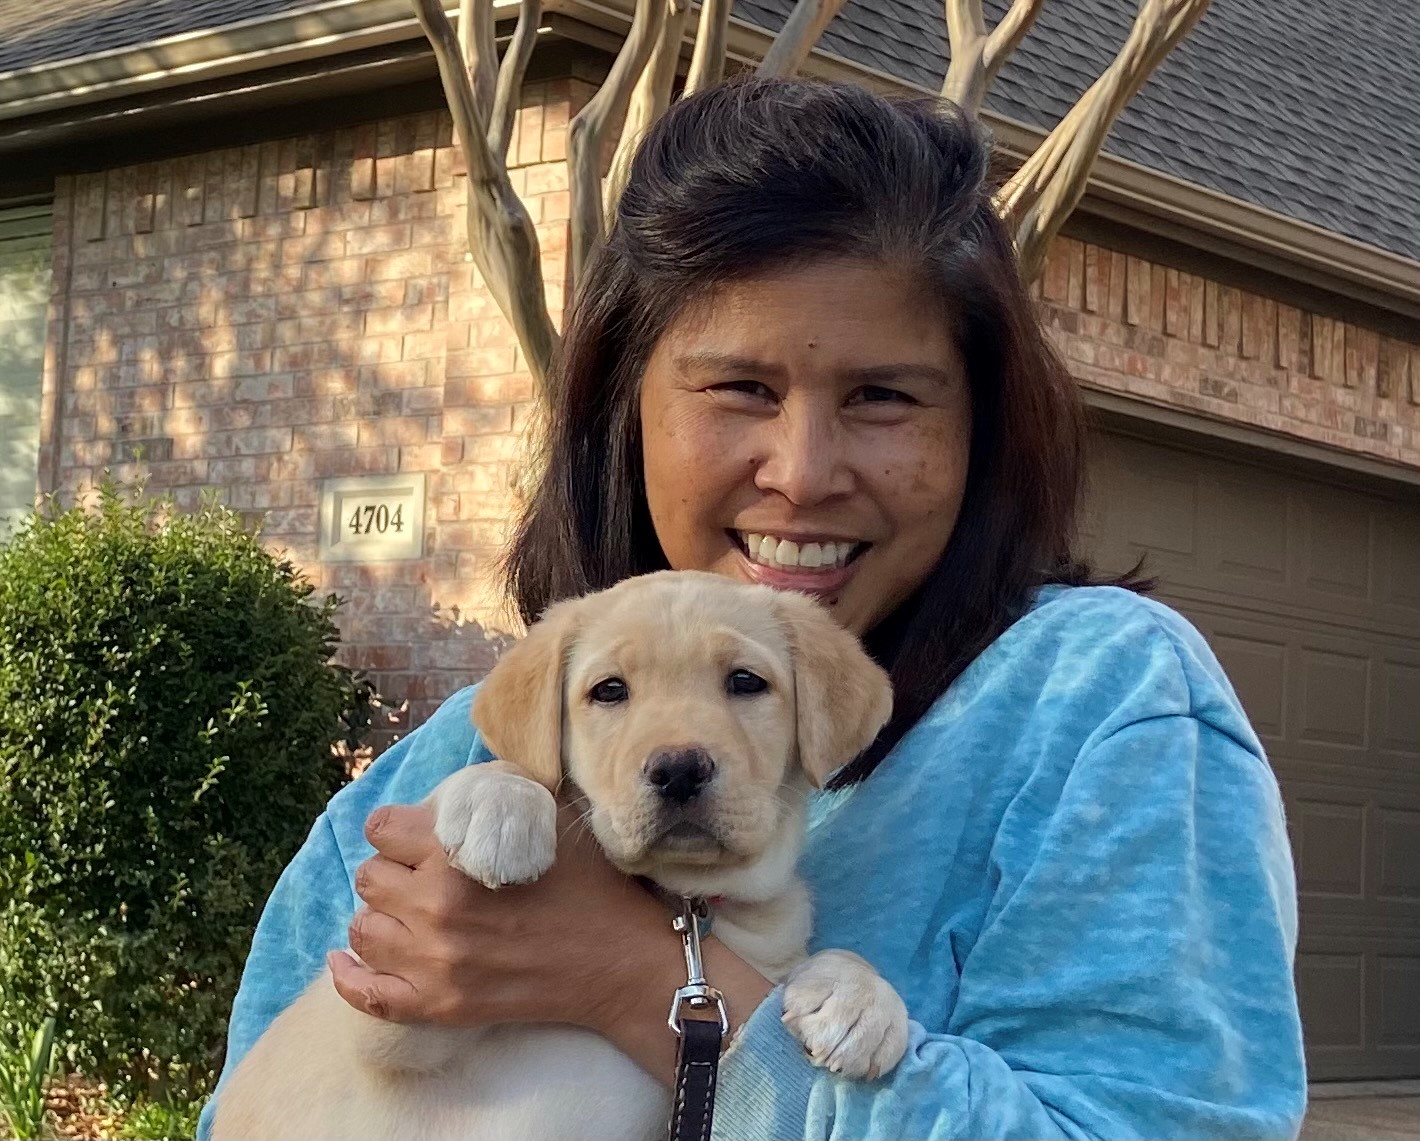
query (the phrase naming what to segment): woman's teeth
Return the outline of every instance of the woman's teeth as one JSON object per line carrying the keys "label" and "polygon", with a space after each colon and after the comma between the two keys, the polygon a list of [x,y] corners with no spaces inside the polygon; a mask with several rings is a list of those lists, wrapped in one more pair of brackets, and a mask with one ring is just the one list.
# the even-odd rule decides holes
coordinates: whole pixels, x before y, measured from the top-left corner
{"label": "woman's teeth", "polygon": [[770,535],[740,532],[748,554],[753,560],[766,565],[794,569],[836,569],[846,565],[858,543],[829,541],[800,543]]}

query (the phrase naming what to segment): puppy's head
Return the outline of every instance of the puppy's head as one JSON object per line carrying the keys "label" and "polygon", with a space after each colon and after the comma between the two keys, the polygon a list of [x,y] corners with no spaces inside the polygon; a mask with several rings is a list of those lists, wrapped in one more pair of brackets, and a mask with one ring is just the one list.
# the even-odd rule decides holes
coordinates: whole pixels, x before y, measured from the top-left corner
{"label": "puppy's head", "polygon": [[856,640],[811,599],[698,572],[663,572],[625,581],[607,591],[554,606],[488,675],[474,705],[474,721],[491,751],[554,788],[567,776],[586,798],[589,822],[606,853],[624,870],[688,890],[696,875],[750,868],[785,841],[797,822],[803,792],[865,749],[891,714],[891,688],[886,674],[867,657]]}

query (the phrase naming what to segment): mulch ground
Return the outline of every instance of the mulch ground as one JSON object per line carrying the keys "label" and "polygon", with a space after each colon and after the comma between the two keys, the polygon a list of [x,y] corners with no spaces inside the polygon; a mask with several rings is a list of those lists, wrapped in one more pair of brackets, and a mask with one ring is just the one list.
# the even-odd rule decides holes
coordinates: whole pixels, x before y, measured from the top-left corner
{"label": "mulch ground", "polygon": [[52,1116],[56,1137],[64,1141],[79,1141],[86,1138],[95,1141],[110,1141],[117,1136],[122,1123],[106,1103],[106,1087],[102,1084],[88,1081],[76,1075],[72,1075],[61,1082],[55,1082],[46,1093],[46,1104]]}

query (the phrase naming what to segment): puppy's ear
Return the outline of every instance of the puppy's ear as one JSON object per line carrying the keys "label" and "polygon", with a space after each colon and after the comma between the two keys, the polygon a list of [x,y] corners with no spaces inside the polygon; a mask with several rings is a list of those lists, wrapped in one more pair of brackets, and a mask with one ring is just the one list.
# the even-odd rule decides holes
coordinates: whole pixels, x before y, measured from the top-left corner
{"label": "puppy's ear", "polygon": [[564,712],[564,675],[566,662],[576,630],[575,607],[569,601],[551,607],[522,640],[506,651],[482,683],[474,702],[471,719],[494,757],[518,765],[539,783],[555,792],[562,776],[562,731]]}
{"label": "puppy's ear", "polygon": [[858,756],[873,741],[892,713],[892,688],[888,676],[864,651],[856,636],[839,625],[820,604],[802,595],[783,593],[776,600],[792,648],[797,712],[797,737],[800,763],[816,787],[820,787],[834,771]]}

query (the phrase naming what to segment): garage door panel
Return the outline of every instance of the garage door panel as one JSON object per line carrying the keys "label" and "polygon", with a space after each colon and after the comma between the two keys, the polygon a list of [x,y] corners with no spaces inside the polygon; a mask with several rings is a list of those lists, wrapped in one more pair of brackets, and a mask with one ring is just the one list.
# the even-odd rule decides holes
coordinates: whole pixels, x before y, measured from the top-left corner
{"label": "garage door panel", "polygon": [[1379,922],[1420,922],[1420,867],[1413,858],[1420,853],[1420,799],[1411,788],[1379,789],[1374,781],[1358,782],[1348,779],[1349,773],[1335,772],[1327,779],[1296,779],[1281,782],[1293,846],[1299,893],[1312,899],[1313,914],[1365,914]]}
{"label": "garage door panel", "polygon": [[1420,529],[1414,522],[1415,511],[1403,512],[1397,508],[1386,513],[1379,545],[1386,555],[1382,576],[1382,601],[1392,618],[1399,623],[1420,621]]}
{"label": "garage door panel", "polygon": [[1299,576],[1305,589],[1323,596],[1319,601],[1323,609],[1330,609],[1335,601],[1344,600],[1365,604],[1374,593],[1372,537],[1374,526],[1374,511],[1356,506],[1355,497],[1331,491],[1317,490],[1314,495],[1294,496],[1300,521],[1301,541]]}
{"label": "garage door panel", "polygon": [[1286,632],[1289,641],[1288,674],[1288,743],[1300,759],[1333,763],[1357,770],[1389,771],[1402,776],[1408,788],[1418,785],[1416,763],[1420,758],[1420,732],[1413,694],[1406,694],[1413,680],[1420,679],[1420,640],[1407,646],[1404,640],[1341,631],[1340,627],[1282,617],[1276,620],[1276,630]]}
{"label": "garage door panel", "polygon": [[1359,1054],[1364,1050],[1365,974],[1365,957],[1358,949],[1347,953],[1303,952],[1298,955],[1295,974],[1301,1004],[1311,1017],[1307,1018],[1306,1034],[1310,1051],[1327,1050],[1342,1054]]}
{"label": "garage door panel", "polygon": [[1420,767],[1420,665],[1396,660],[1388,655],[1381,662],[1380,701],[1378,747],[1404,763]]}
{"label": "garage door panel", "polygon": [[1264,742],[1284,737],[1287,706],[1287,644],[1262,632],[1243,633],[1236,623],[1199,624],[1227,674],[1255,729]]}
{"label": "garage door panel", "polygon": [[1377,899],[1420,909],[1420,811],[1392,808],[1377,808],[1380,868],[1377,889]]}
{"label": "garage door panel", "polygon": [[1420,496],[1395,498],[1133,438],[1106,437],[1095,467],[1089,515],[1093,557],[1107,570],[1125,569],[1146,554],[1146,572],[1160,578],[1160,598],[1181,610],[1207,637],[1260,737],[1281,785],[1297,871],[1301,923],[1296,971],[1312,1075],[1319,1078],[1420,1077]]}
{"label": "garage door panel", "polygon": [[1298,652],[1296,641],[1285,629],[1271,628],[1260,622],[1215,613],[1205,608],[1161,595],[1161,599],[1175,605],[1204,635],[1227,676],[1252,725],[1277,769],[1276,754],[1296,753],[1293,710],[1299,698],[1295,664]]}
{"label": "garage door panel", "polygon": [[1295,525],[1289,518],[1289,498],[1281,488],[1233,479],[1210,479],[1200,475],[1200,492],[1206,504],[1203,531],[1204,569],[1234,580],[1238,588],[1253,587],[1264,596],[1270,596],[1277,587],[1286,587],[1289,574],[1289,540]]}
{"label": "garage door panel", "polygon": [[1320,937],[1303,941],[1298,953],[1295,976],[1303,1012],[1309,1067],[1312,1078],[1350,1079],[1411,1077],[1420,1063],[1420,958],[1395,939],[1384,940],[1381,949],[1368,948],[1362,938]]}
{"label": "garage door panel", "polygon": [[1420,953],[1412,954],[1376,955],[1376,965],[1379,985],[1373,988],[1376,996],[1377,1041],[1380,1046],[1400,1050],[1420,1051]]}
{"label": "garage door panel", "polygon": [[1127,569],[1144,553],[1177,572],[1191,567],[1197,560],[1197,482],[1194,472],[1167,456],[1158,464],[1147,463],[1147,456],[1121,442],[1110,445],[1111,477],[1126,479],[1136,493],[1126,497],[1099,496],[1092,499],[1088,528],[1098,545],[1094,549],[1101,562],[1122,571]]}
{"label": "garage door panel", "polygon": [[1297,676],[1301,691],[1294,705],[1299,721],[1296,738],[1301,743],[1330,745],[1353,750],[1365,750],[1368,744],[1367,724],[1371,681],[1371,662],[1365,653],[1345,653],[1303,645],[1299,648]]}
{"label": "garage door panel", "polygon": [[1347,803],[1329,798],[1301,798],[1293,796],[1287,805],[1299,893],[1307,896],[1364,902],[1366,891],[1365,859],[1366,805],[1359,803]]}

